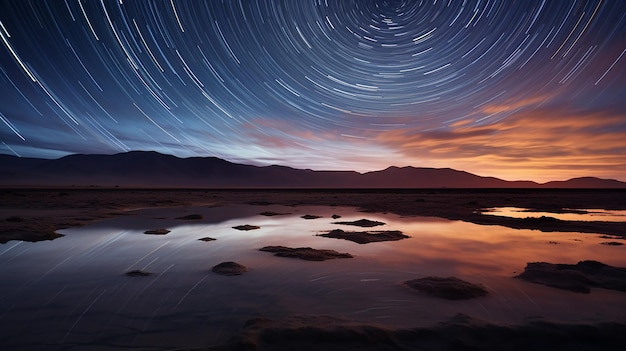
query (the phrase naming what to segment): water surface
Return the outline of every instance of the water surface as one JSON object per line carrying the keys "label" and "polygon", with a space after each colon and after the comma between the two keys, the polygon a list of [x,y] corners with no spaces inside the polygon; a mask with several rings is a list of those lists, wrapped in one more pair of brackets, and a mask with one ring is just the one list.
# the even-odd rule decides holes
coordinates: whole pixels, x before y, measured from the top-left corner
{"label": "water surface", "polygon": [[[238,206],[230,207],[142,210],[135,215],[110,219],[87,227],[63,230],[65,237],[52,241],[33,243],[12,241],[0,247],[0,280],[0,322],[3,328],[2,344],[8,349],[67,349],[98,345],[103,349],[119,347],[201,347],[225,342],[240,329],[247,319],[255,317],[279,318],[297,314],[329,315],[392,327],[429,326],[463,313],[497,323],[522,323],[532,318],[560,322],[587,323],[603,321],[626,321],[626,300],[624,293],[594,288],[591,294],[579,294],[512,279],[530,262],[574,263],[590,259],[616,266],[626,266],[625,246],[607,246],[599,235],[574,233],[548,233],[425,217],[404,217],[388,214],[361,213],[351,208],[333,207]],[[491,292],[487,297],[465,301],[449,301],[422,295],[405,287],[401,282],[430,275],[453,276],[484,285]],[[257,249],[269,245],[330,249],[353,254],[355,258],[316,262],[277,257]],[[321,232],[337,228],[348,230],[400,230],[412,237],[399,241],[364,244],[317,236]],[[232,278],[211,273],[211,267],[223,261],[235,261],[250,268],[248,273]],[[363,218],[385,222],[384,226],[366,229],[332,223]],[[155,273],[148,277],[128,277],[123,273],[134,269],[142,269]],[[191,213],[203,214],[202,221],[182,221],[173,218]],[[162,236],[142,234],[146,229],[167,228],[172,232]],[[239,231],[231,227],[245,224],[261,226],[259,230]],[[284,214],[270,217],[260,215],[265,210]],[[306,213],[323,217],[307,220],[300,218]],[[207,242],[197,240],[208,236],[218,240]],[[334,221],[331,214],[340,214],[342,218]]]}
{"label": "water surface", "polygon": [[551,212],[537,211],[525,208],[511,207],[496,207],[481,212],[482,214],[518,218],[529,218],[552,217],[560,220],[575,221],[595,221],[618,222],[626,222],[626,210],[585,209],[564,209],[558,212]]}

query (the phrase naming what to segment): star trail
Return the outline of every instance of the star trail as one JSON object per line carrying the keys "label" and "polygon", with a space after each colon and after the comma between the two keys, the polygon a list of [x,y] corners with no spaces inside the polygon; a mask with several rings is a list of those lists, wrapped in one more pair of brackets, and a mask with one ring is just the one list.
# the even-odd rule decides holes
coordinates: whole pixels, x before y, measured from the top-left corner
{"label": "star trail", "polygon": [[124,0],[5,0],[0,3],[0,153],[29,157],[55,158],[73,153],[115,153],[133,150],[153,150],[182,157],[213,156],[247,164],[278,164],[302,168],[368,171],[393,166],[451,167],[483,175],[542,181],[586,176],[626,179],[626,2],[614,0],[583,1],[401,0],[257,0],[156,1]]}

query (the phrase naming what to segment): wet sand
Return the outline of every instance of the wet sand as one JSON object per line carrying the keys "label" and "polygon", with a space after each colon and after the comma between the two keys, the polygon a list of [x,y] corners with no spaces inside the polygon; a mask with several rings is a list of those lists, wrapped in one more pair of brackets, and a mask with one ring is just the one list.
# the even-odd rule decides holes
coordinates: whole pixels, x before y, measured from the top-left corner
{"label": "wet sand", "polygon": [[[0,189],[0,242],[11,240],[23,240],[32,241],[53,239],[58,229],[83,226],[102,219],[130,215],[137,209],[203,206],[213,207],[240,204],[302,206],[307,205],[348,206],[357,208],[364,212],[392,213],[404,216],[429,216],[475,223],[545,231],[580,232],[626,237],[624,223],[545,220],[531,220],[481,215],[481,209],[506,206],[526,208],[545,211],[598,208],[621,210],[626,209],[626,190],[545,190],[497,189],[457,190],[453,189],[391,190],[205,190],[183,189],[108,189],[98,188],[74,189]],[[520,325],[496,325],[462,316],[445,323],[419,329],[391,329],[381,326],[360,324],[331,317],[309,316],[295,316],[281,320],[254,319],[242,326],[241,331],[228,344],[221,346],[206,345],[217,350],[268,350],[291,349],[306,345],[311,350],[353,349],[374,350],[422,349],[426,350],[449,349],[552,349],[557,345],[562,349],[622,349],[626,336],[626,325],[619,323],[609,323],[586,325],[570,325],[531,321]]]}

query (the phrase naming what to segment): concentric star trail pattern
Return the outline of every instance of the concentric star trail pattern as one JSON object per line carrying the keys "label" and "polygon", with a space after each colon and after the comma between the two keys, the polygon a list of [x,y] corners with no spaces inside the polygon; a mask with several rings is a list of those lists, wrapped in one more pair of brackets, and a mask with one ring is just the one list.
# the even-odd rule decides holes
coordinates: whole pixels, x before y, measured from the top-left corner
{"label": "concentric star trail pattern", "polygon": [[588,1],[396,0],[282,0],[164,1],[116,0],[7,0],[0,2],[0,152],[27,157],[58,157],[72,153],[114,153],[132,150],[153,150],[179,156],[216,156],[240,163],[288,165],[301,168],[373,170],[393,165],[449,167],[511,179],[544,180],[589,175],[626,180],[626,2],[609,0]]}

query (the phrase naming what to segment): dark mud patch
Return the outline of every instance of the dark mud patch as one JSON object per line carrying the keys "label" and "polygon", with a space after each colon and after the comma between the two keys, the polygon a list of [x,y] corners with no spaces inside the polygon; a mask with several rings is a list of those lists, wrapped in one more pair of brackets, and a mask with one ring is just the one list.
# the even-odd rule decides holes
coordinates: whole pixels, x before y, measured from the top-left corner
{"label": "dark mud patch", "polygon": [[614,267],[595,261],[581,261],[576,264],[555,264],[543,262],[534,262],[528,263],[523,273],[515,277],[527,281],[552,287],[582,293],[589,293],[592,287],[596,287],[626,292],[626,268]]}
{"label": "dark mud patch", "polygon": [[149,276],[153,274],[153,273],[142,270],[132,270],[130,271],[125,273],[126,276],[134,277],[143,276]]}
{"label": "dark mud patch", "polygon": [[322,216],[320,216],[307,214],[300,217],[307,220],[322,218]]}
{"label": "dark mud patch", "polygon": [[65,236],[62,234],[60,234],[53,231],[39,231],[35,230],[31,231],[25,231],[21,229],[13,230],[6,230],[0,231],[0,244],[4,244],[12,240],[31,242],[36,242],[43,241],[52,240]]}
{"label": "dark mud patch", "polygon": [[340,253],[334,250],[316,249],[308,247],[292,248],[281,246],[267,246],[258,250],[262,251],[274,253],[274,256],[282,257],[295,258],[310,261],[323,261],[331,259],[346,258],[354,258],[350,253]]}
{"label": "dark mud patch", "polygon": [[253,230],[260,229],[260,226],[258,226],[246,224],[247,225],[242,225],[231,227],[234,229],[244,231],[248,231]]}
{"label": "dark mud patch", "polygon": [[25,217],[13,215],[6,218],[2,221],[0,219],[0,244],[4,244],[13,240],[19,241],[34,242],[52,240],[65,236],[56,232],[57,229],[66,227],[65,223],[54,225],[40,217]]}
{"label": "dark mud patch", "polygon": [[5,221],[14,223],[19,222],[23,222],[25,221],[24,218],[17,216],[10,216],[6,218]]}
{"label": "dark mud patch", "polygon": [[183,220],[199,220],[203,219],[203,216],[199,214],[191,214],[189,215],[188,215],[177,217],[174,219]]}
{"label": "dark mud patch", "polygon": [[264,212],[258,213],[261,215],[270,217],[271,216],[287,215],[291,213],[282,213],[270,211],[266,211]]}
{"label": "dark mud patch", "polygon": [[248,271],[248,268],[238,263],[229,261],[230,262],[223,262],[211,268],[213,272],[222,275],[231,276],[240,275]]}
{"label": "dark mud patch", "polygon": [[382,225],[386,225],[385,224],[384,222],[368,220],[369,219],[359,219],[361,220],[349,221],[333,222],[333,224],[348,225],[363,227],[373,227]]}
{"label": "dark mud patch", "polygon": [[563,221],[554,217],[546,216],[541,216],[539,217],[527,217],[520,219],[526,223],[533,224],[558,224]]}
{"label": "dark mud patch", "polygon": [[339,229],[335,229],[322,234],[318,234],[318,236],[347,240],[355,242],[359,244],[365,244],[375,242],[396,241],[408,238],[410,237],[397,230],[381,231],[346,231]]}
{"label": "dark mud patch", "polygon": [[171,232],[170,230],[163,228],[161,228],[157,229],[146,230],[144,233],[144,234],[157,235],[165,235]]}
{"label": "dark mud patch", "polygon": [[430,277],[421,278],[407,281],[404,283],[411,288],[432,296],[452,300],[463,300],[470,299],[487,295],[488,292],[482,285],[471,283],[456,277],[446,277],[448,278],[428,276]]}

